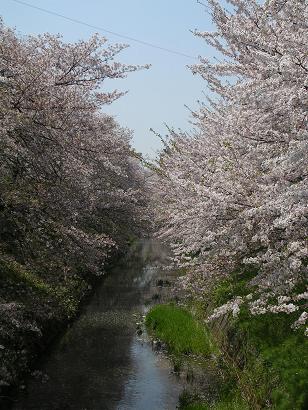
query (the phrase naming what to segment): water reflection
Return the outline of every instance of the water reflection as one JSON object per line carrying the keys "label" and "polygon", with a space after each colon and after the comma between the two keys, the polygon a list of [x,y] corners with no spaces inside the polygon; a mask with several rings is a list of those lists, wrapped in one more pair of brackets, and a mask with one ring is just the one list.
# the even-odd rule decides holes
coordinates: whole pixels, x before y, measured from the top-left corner
{"label": "water reflection", "polygon": [[164,410],[175,409],[181,386],[170,372],[169,364],[160,356],[154,353],[149,344],[135,335],[135,314],[145,311],[145,299],[151,294],[151,288],[159,271],[156,267],[158,259],[163,257],[165,252],[154,243],[147,241],[125,261],[120,262],[96,292],[91,301],[79,319],[65,334],[40,370],[50,378],[45,384],[40,380],[31,380],[26,392],[13,409],[18,410],[86,410],[133,409]]}

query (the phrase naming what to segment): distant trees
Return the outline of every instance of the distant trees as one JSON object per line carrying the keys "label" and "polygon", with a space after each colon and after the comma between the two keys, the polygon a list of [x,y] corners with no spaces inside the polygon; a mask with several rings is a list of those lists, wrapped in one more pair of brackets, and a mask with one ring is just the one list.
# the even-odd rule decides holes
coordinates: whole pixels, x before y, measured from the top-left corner
{"label": "distant trees", "polygon": [[113,60],[125,45],[104,46],[106,40],[96,35],[89,40],[70,44],[64,43],[60,37],[47,34],[39,36],[20,37],[0,21],[0,257],[8,257],[41,273],[52,273],[54,280],[75,273],[84,274],[101,272],[109,250],[116,245],[123,250],[124,243],[134,234],[139,234],[144,225],[142,221],[147,199],[144,187],[143,171],[135,157],[130,144],[130,131],[119,126],[112,117],[103,114],[99,109],[105,104],[110,104],[123,93],[116,91],[109,93],[102,91],[101,86],[106,79],[121,78],[142,67],[123,65]]}
{"label": "distant trees", "polygon": [[161,237],[171,242],[174,254],[174,261],[182,266],[189,266],[189,274],[183,280],[183,285],[197,296],[206,296],[207,290],[244,263],[258,272],[251,281],[251,294],[246,297],[237,297],[213,313],[214,317],[229,310],[237,313],[241,304],[246,303],[253,314],[298,311],[299,320],[293,326],[303,325],[308,315],[303,312],[303,302],[308,294],[304,285],[307,275],[308,253],[308,68],[308,54],[307,1],[269,0],[261,4],[255,0],[229,0],[229,12],[217,0],[207,0],[217,29],[214,33],[196,31],[195,35],[203,39],[220,53],[222,61],[211,62],[205,58],[191,68],[192,73],[203,76],[213,96],[194,115],[196,131],[193,137],[173,130],[159,159],[156,180],[152,185],[156,196],[157,216]]}

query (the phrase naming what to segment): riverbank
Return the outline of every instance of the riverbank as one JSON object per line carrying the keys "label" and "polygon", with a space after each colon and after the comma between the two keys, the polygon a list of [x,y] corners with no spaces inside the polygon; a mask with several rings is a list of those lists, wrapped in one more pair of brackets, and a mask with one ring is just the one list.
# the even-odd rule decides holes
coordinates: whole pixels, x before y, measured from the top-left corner
{"label": "riverbank", "polygon": [[0,320],[0,408],[10,408],[13,398],[26,388],[26,382],[32,372],[37,362],[51,347],[61,335],[76,319],[93,294],[95,290],[110,273],[113,267],[120,259],[124,261],[125,257],[129,257],[129,252],[136,252],[137,241],[124,256],[115,254],[111,256],[101,276],[89,275],[82,277],[75,275],[65,278],[41,277],[34,273],[27,270],[21,265],[4,258],[0,259],[0,307],[1,311]]}
{"label": "riverbank", "polygon": [[12,392],[25,388],[25,379],[30,372],[34,363],[78,314],[80,308],[91,292],[92,287],[98,280],[84,280],[80,278],[71,278],[64,283],[50,284],[30,272],[26,271],[18,264],[6,264],[2,261],[0,272],[1,327],[0,340],[1,349],[0,354],[1,365],[0,370],[0,403],[2,407],[11,402]]}
{"label": "riverbank", "polygon": [[307,340],[301,332],[294,331],[290,326],[294,318],[285,314],[267,314],[262,317],[250,317],[248,312],[242,311],[238,318],[228,315],[208,324],[205,323],[208,313],[208,306],[219,305],[222,299],[231,296],[232,286],[225,283],[215,289],[208,304],[190,300],[185,306],[167,305],[156,305],[146,316],[146,325],[151,335],[163,343],[176,370],[184,375],[192,381],[186,392],[180,397],[180,410],[214,409],[219,410],[254,410],[266,408],[284,410],[302,410],[308,407],[308,370],[307,355],[308,349]]}

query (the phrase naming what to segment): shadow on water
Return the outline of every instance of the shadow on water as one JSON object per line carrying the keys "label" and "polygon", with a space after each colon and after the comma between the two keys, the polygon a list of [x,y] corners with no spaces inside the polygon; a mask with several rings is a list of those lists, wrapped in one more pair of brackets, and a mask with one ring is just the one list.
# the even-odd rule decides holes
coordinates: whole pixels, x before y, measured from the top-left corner
{"label": "shadow on water", "polygon": [[144,313],[146,299],[151,295],[151,291],[159,270],[155,267],[165,256],[165,252],[155,242],[145,241],[127,257],[125,261],[120,261],[96,291],[87,307],[76,322],[66,332],[37,373],[44,376],[38,379],[32,378],[29,382],[27,390],[19,399],[12,409],[17,410],[107,410],[111,409],[162,410],[176,409],[178,397],[182,389],[180,383],[170,371],[168,361],[153,351],[149,343],[136,335],[136,314]]}

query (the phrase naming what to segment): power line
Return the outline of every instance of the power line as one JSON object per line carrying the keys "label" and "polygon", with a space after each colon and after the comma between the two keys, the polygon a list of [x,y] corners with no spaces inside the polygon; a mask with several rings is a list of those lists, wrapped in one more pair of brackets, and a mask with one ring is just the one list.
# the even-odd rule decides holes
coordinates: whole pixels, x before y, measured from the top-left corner
{"label": "power line", "polygon": [[10,0],[19,4],[38,10],[51,15],[56,16],[81,25],[106,33],[119,37],[123,39],[135,42],[140,44],[146,46],[167,52],[171,54],[177,55],[191,59],[197,60],[197,57],[192,56],[178,51],[167,48],[154,44],[132,37],[128,36],[97,26],[93,25],[77,19],[69,17],[53,11],[37,6],[28,3],[20,0]]}

